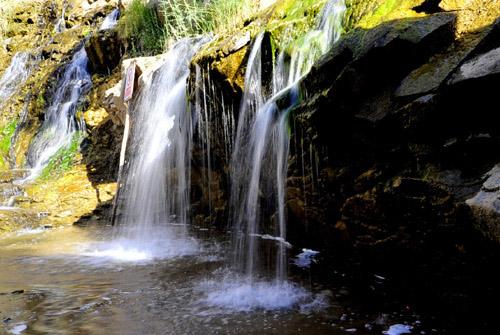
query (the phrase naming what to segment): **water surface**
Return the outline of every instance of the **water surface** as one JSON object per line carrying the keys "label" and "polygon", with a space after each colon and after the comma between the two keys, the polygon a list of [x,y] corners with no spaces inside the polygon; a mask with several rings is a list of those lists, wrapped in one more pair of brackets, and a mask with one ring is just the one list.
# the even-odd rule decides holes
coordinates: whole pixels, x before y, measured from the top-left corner
{"label": "water surface", "polygon": [[309,289],[292,283],[285,287],[277,287],[263,281],[257,290],[249,290],[246,284],[237,280],[224,268],[225,248],[202,239],[192,243],[192,247],[177,254],[166,248],[164,253],[157,250],[153,253],[135,249],[124,241],[112,240],[111,228],[104,227],[65,227],[54,229],[23,230],[0,238],[0,316],[1,320],[0,333],[25,334],[344,334],[345,332],[332,326],[332,317],[335,313],[332,307],[325,307],[322,293],[310,293]]}

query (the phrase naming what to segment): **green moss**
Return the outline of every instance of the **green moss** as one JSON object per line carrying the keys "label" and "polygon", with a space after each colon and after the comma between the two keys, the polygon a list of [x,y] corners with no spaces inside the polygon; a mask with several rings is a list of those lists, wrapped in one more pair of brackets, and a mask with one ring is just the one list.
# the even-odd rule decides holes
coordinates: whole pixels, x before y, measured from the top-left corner
{"label": "green moss", "polygon": [[400,0],[386,0],[377,8],[373,14],[368,16],[365,20],[366,24],[363,25],[372,27],[376,25],[377,23],[382,22],[385,17],[395,9],[397,5],[399,5]]}
{"label": "green moss", "polygon": [[326,3],[326,0],[319,1],[309,0],[300,1],[298,0],[285,0],[278,4],[274,11],[273,16],[265,28],[271,33],[278,49],[284,49],[291,43],[301,38],[316,25],[317,20],[317,16]]}
{"label": "green moss", "polygon": [[413,8],[421,4],[423,0],[346,0],[347,12],[344,25],[347,30],[357,27],[366,29],[370,29],[384,22],[395,19],[419,16],[424,15],[414,12]]}
{"label": "green moss", "polygon": [[2,128],[0,128],[0,169],[4,169],[9,168],[6,160],[8,159],[12,138],[15,132],[17,125],[18,121],[17,119],[11,121],[6,125]]}
{"label": "green moss", "polygon": [[63,173],[69,171],[75,163],[80,147],[81,142],[84,138],[84,134],[81,132],[76,132],[73,136],[71,143],[68,145],[59,149],[56,153],[50,160],[46,167],[43,170],[39,178],[42,180],[48,180],[48,179],[61,176]]}

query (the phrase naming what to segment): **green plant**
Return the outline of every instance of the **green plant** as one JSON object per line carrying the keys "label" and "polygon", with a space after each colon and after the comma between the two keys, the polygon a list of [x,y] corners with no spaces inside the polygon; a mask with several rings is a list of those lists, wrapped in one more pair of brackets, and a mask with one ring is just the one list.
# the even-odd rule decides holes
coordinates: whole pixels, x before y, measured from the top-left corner
{"label": "green plant", "polygon": [[129,7],[125,11],[122,18],[119,22],[118,28],[121,37],[129,41],[132,53],[136,54],[149,55],[156,54],[162,52],[165,44],[165,32],[157,13],[155,9],[149,6],[140,0],[133,0]]}
{"label": "green plant", "polygon": [[212,27],[215,32],[232,30],[243,23],[247,19],[251,17],[259,8],[258,4],[254,1],[238,0],[212,0],[209,4],[210,19]]}
{"label": "green plant", "polygon": [[165,36],[171,40],[178,40],[182,38],[209,32],[213,30],[213,25],[210,18],[210,6],[198,0],[162,0],[160,6],[160,8],[165,22],[164,26]]}
{"label": "green plant", "polygon": [[13,136],[17,127],[18,120],[16,119],[11,121],[6,125],[0,129],[0,168],[5,167],[5,158],[8,157],[10,149]]}
{"label": "green plant", "polygon": [[76,132],[73,136],[71,142],[67,146],[61,147],[51,159],[47,165],[43,170],[39,178],[43,180],[47,180],[51,177],[58,176],[67,171],[71,169],[76,159],[76,156],[80,148],[80,144],[84,138],[84,133],[80,132]]}

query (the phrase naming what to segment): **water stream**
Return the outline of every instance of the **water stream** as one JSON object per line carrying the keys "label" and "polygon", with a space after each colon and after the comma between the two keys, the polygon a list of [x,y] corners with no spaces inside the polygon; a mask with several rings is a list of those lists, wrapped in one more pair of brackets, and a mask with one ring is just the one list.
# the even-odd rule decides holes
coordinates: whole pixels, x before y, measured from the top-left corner
{"label": "water stream", "polygon": [[128,166],[119,204],[120,217],[116,235],[117,248],[126,254],[128,249],[153,255],[165,250],[171,250],[171,255],[192,253],[197,250],[196,242],[186,236],[186,227],[189,223],[190,157],[193,128],[193,121],[188,110],[186,92],[190,61],[195,52],[206,42],[205,38],[183,39],[173,46],[166,56],[165,64],[155,73],[134,105],[132,115],[133,125]]}
{"label": "water stream", "polygon": [[111,13],[106,16],[101,25],[99,28],[99,30],[105,30],[112,29],[117,25],[120,14],[120,10],[118,9],[114,9]]}
{"label": "water stream", "polygon": [[[287,264],[287,250],[290,246],[286,239],[285,195],[288,160],[289,139],[287,126],[288,112],[298,101],[299,94],[297,84],[301,78],[309,72],[312,66],[339,38],[345,5],[342,0],[332,0],[327,3],[319,19],[318,28],[308,33],[299,40],[292,43],[288,63],[284,54],[279,55],[274,66],[273,80],[270,84],[264,81],[262,60],[265,35],[261,34],[256,38],[248,62],[245,83],[245,90],[240,110],[238,126],[232,161],[232,191],[231,208],[233,212],[231,217],[234,229],[235,263],[244,273],[250,282],[264,273],[270,273],[269,269],[274,267],[273,275],[278,284],[273,285],[285,285]],[[275,259],[267,264],[259,264],[262,243],[276,242]],[[271,84],[271,90],[265,88]]]}
{"label": "water stream", "polygon": [[13,57],[9,66],[0,78],[0,110],[3,105],[16,91],[26,80],[28,78],[32,68],[33,62],[33,56],[26,52],[18,52]]}
{"label": "water stream", "polygon": [[90,90],[92,84],[91,79],[91,75],[88,69],[88,59],[85,50],[82,45],[75,53],[72,58],[63,71],[49,105],[45,113],[44,121],[30,145],[27,156],[28,164],[31,169],[29,176],[22,180],[21,183],[31,181],[35,179],[40,175],[51,159],[59,150],[66,148],[74,141],[79,141],[78,132],[85,132],[85,124],[81,113],[78,113],[78,108],[83,96]]}

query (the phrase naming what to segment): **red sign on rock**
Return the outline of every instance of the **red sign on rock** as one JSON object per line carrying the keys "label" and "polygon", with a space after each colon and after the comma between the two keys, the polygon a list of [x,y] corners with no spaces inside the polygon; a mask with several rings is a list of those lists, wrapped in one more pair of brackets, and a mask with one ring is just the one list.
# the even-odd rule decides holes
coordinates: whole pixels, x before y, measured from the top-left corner
{"label": "red sign on rock", "polygon": [[134,92],[135,72],[136,65],[135,62],[132,62],[128,69],[127,69],[125,81],[124,100],[124,102],[128,102],[132,97]]}

